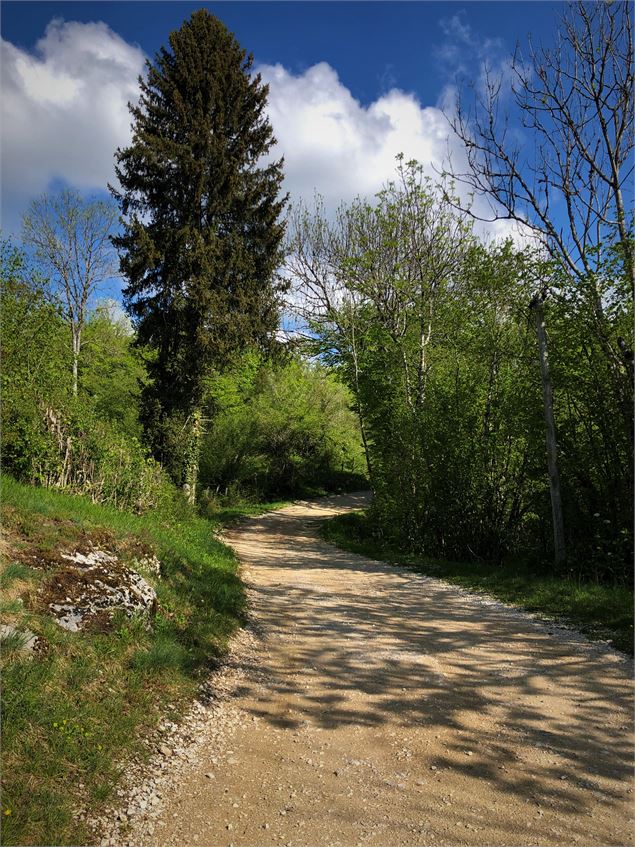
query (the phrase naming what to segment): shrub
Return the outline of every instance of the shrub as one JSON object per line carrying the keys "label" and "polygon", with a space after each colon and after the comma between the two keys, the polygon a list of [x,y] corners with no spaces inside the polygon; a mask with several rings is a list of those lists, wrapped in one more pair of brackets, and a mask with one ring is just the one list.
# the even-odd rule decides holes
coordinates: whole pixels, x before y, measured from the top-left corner
{"label": "shrub", "polygon": [[234,370],[213,380],[210,389],[212,423],[204,440],[201,461],[201,486],[214,492],[237,497],[252,495],[260,498],[363,485],[363,464],[358,423],[351,409],[351,394],[324,367],[296,359],[268,364],[254,354],[248,354]]}

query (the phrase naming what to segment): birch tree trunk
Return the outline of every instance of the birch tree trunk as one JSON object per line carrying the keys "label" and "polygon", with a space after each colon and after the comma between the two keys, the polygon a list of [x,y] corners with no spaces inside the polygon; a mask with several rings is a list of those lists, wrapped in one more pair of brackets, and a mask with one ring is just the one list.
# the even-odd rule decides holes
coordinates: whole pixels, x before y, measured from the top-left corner
{"label": "birch tree trunk", "polygon": [[35,255],[52,287],[52,293],[64,305],[64,316],[70,328],[72,345],[72,394],[78,396],[78,373],[81,350],[81,337],[91,299],[96,294],[101,283],[117,275],[115,254],[110,239],[117,223],[117,208],[112,204],[99,201],[86,201],[77,191],[65,190],[55,194],[45,194],[33,201],[23,220],[23,236],[25,243],[34,249]]}

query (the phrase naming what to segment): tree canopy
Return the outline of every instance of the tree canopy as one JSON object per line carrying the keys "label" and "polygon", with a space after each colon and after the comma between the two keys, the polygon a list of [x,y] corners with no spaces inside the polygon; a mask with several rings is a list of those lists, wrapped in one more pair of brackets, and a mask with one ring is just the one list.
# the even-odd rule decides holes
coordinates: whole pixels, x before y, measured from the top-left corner
{"label": "tree canopy", "polygon": [[276,278],[284,227],[280,217],[286,199],[281,196],[282,160],[264,161],[275,141],[265,110],[268,88],[251,70],[253,60],[217,18],[201,9],[169,37],[169,48],[161,48],[140,83],[140,102],[130,107],[134,132],[130,147],[116,151],[116,172],[121,187],[111,189],[120,207],[125,231],[115,239],[127,285],[124,292],[125,302],[136,324],[140,342],[155,353],[149,364],[150,383],[145,393],[146,421],[157,457],[165,456],[166,438],[160,424],[175,414],[185,422],[201,404],[205,373],[248,345],[270,346],[278,324],[278,292],[282,286]]}

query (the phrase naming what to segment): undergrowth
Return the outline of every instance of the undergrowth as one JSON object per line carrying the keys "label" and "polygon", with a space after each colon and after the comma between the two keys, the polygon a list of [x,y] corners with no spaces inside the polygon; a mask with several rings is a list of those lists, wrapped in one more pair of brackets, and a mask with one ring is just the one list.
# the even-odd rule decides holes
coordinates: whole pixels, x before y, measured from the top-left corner
{"label": "undergrowth", "polygon": [[528,566],[515,562],[509,562],[498,565],[481,562],[457,562],[414,556],[377,538],[370,516],[363,512],[353,512],[330,519],[323,524],[322,534],[325,539],[346,550],[390,563],[407,566],[417,572],[436,577],[465,588],[484,592],[494,597],[550,619],[578,628],[590,638],[610,640],[617,649],[633,655],[633,592],[626,586],[606,585],[566,578],[559,578],[537,573]]}

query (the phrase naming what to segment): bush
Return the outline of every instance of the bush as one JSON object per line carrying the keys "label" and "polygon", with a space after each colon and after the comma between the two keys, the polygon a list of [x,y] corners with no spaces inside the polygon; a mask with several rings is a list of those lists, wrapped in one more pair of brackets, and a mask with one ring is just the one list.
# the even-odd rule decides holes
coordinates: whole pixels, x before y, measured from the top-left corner
{"label": "bush", "polygon": [[364,486],[364,465],[357,420],[351,409],[351,394],[324,367],[295,359],[274,364],[265,362],[254,354],[248,354],[234,370],[213,380],[210,386],[211,424],[203,442],[200,475],[201,487],[222,496],[268,498]]}
{"label": "bush", "polygon": [[129,329],[105,308],[98,307],[86,326],[85,341],[87,348],[78,397],[72,396],[69,330],[52,300],[45,282],[29,267],[23,254],[5,241],[2,245],[1,270],[3,289],[2,314],[2,440],[4,469],[22,481],[90,495],[93,501],[141,511],[173,497],[168,481],[159,464],[149,458],[139,439],[138,406],[139,383],[143,370],[132,349]]}
{"label": "bush", "polygon": [[23,438],[5,444],[5,468],[22,481],[65,490],[78,494],[88,494],[94,502],[111,504],[122,509],[130,509],[139,512],[156,507],[165,499],[173,496],[169,480],[159,464],[148,456],[139,441],[117,431],[113,425],[98,418],[88,404],[81,401],[74,403],[70,402],[64,414],[46,406],[38,418],[37,412],[22,422]]}

